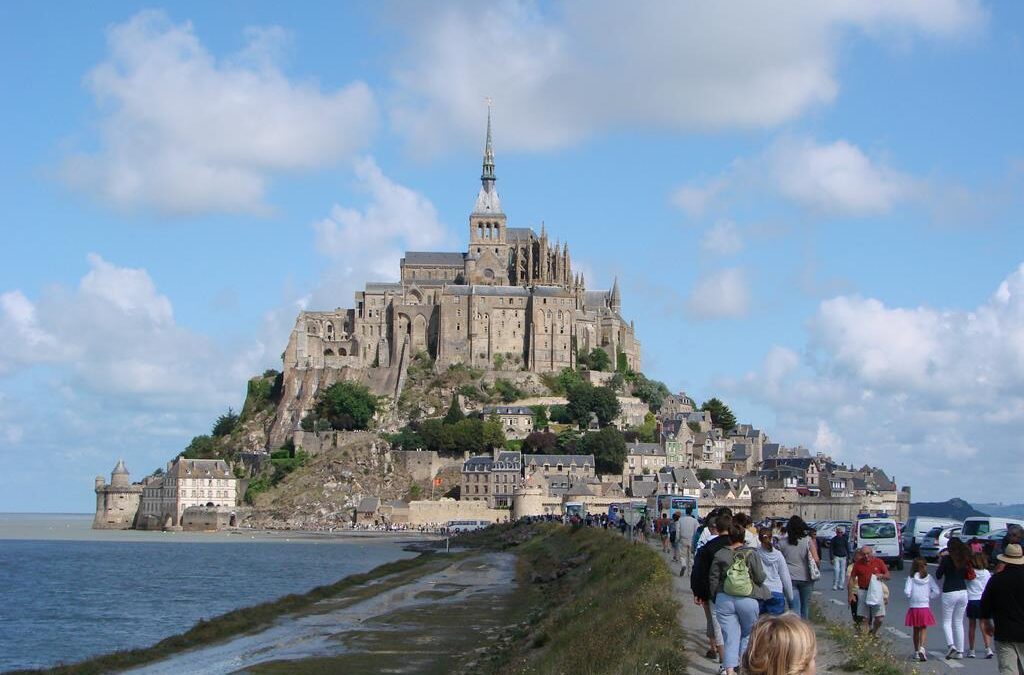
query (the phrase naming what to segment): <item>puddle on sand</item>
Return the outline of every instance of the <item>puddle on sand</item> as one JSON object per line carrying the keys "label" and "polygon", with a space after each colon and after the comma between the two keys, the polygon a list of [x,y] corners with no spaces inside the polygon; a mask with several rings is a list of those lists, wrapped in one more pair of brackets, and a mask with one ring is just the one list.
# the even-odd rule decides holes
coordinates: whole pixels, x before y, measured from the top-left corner
{"label": "puddle on sand", "polygon": [[157,675],[187,672],[199,675],[220,675],[230,673],[321,673],[334,672],[445,673],[461,655],[490,642],[511,621],[503,610],[515,585],[515,556],[505,553],[489,553],[456,562],[438,571],[340,609],[329,608],[338,601],[326,601],[317,606],[318,613],[282,617],[265,630],[190,651],[130,672]]}

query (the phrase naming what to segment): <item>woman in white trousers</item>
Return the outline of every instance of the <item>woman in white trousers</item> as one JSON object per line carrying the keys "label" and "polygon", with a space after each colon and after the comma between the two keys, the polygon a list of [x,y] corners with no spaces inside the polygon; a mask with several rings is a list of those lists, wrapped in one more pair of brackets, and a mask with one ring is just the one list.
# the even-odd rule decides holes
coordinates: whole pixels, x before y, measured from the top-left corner
{"label": "woman in white trousers", "polygon": [[966,585],[970,567],[970,552],[966,545],[958,539],[951,537],[947,551],[941,554],[941,559],[935,576],[942,584],[941,604],[942,608],[942,624],[948,647],[946,659],[962,659],[964,650],[964,620],[968,599]]}

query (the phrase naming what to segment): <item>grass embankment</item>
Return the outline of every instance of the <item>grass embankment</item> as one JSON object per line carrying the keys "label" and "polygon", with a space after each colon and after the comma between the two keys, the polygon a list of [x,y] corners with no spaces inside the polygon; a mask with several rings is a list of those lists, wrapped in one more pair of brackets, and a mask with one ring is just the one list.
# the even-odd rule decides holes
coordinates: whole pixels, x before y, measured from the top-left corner
{"label": "grass embankment", "polygon": [[684,635],[677,621],[679,606],[671,592],[672,582],[668,568],[651,547],[632,544],[616,534],[593,528],[572,529],[550,524],[502,528],[503,532],[481,533],[481,537],[502,537],[517,541],[519,600],[530,604],[527,620],[512,629],[511,639],[467,667],[473,672],[589,674],[612,673],[686,673],[686,663],[682,650]]}
{"label": "grass embankment", "polygon": [[827,637],[834,641],[842,651],[847,660],[839,667],[845,671],[853,671],[876,675],[902,675],[919,672],[917,667],[894,655],[891,643],[882,638],[869,635],[867,631],[858,632],[850,624],[837,622],[826,616],[817,604],[812,604],[811,621],[821,627]]}
{"label": "grass embankment", "polygon": [[[13,671],[12,675],[16,673],[50,673],[60,675],[90,675],[122,670],[148,664],[178,653],[264,628],[283,615],[298,613],[309,609],[316,603],[349,591],[353,596],[353,602],[358,601],[362,596],[404,584],[451,562],[452,556],[440,557],[427,553],[416,557],[384,564],[366,573],[352,575],[332,584],[317,587],[304,594],[291,594],[272,601],[231,611],[208,620],[200,620],[190,630],[167,638],[149,647],[115,652],[77,663],[48,669]],[[360,588],[369,582],[385,579],[371,586]]]}

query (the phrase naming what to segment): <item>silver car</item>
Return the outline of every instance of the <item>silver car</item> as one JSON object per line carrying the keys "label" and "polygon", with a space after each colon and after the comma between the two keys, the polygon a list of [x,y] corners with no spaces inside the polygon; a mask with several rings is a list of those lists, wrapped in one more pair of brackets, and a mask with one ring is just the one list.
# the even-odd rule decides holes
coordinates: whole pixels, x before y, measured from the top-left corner
{"label": "silver car", "polygon": [[961,528],[960,526],[950,526],[948,527],[936,527],[929,531],[923,539],[919,549],[920,555],[929,561],[934,561],[938,559],[939,552],[947,548],[951,537],[959,535]]}

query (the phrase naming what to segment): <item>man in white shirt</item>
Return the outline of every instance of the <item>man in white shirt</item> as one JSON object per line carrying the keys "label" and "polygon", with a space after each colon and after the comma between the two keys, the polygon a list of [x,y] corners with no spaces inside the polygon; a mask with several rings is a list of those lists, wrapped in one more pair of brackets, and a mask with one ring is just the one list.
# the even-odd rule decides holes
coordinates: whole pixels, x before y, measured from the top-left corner
{"label": "man in white shirt", "polygon": [[[692,565],[693,547],[693,537],[699,524],[697,520],[692,514],[693,508],[689,505],[685,511],[685,515],[681,518],[676,525],[676,535],[679,546],[681,565],[680,576],[684,576],[687,569]],[[701,537],[708,533],[706,528]]]}

